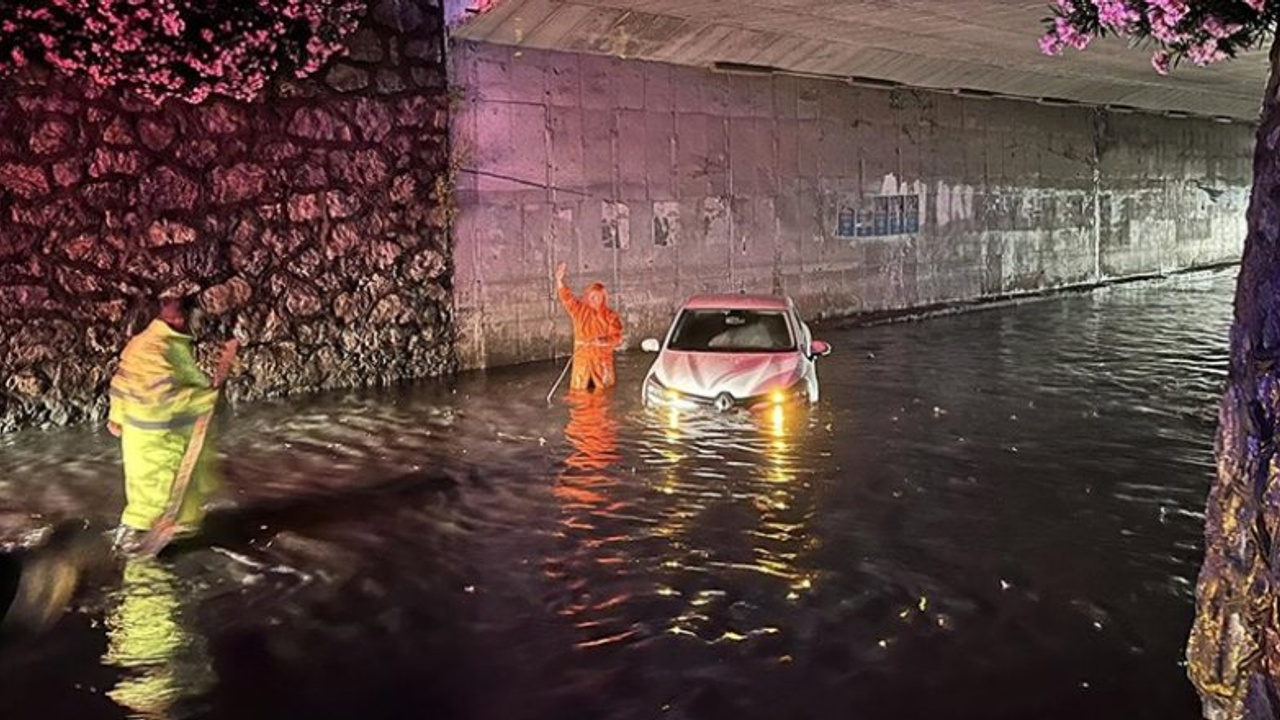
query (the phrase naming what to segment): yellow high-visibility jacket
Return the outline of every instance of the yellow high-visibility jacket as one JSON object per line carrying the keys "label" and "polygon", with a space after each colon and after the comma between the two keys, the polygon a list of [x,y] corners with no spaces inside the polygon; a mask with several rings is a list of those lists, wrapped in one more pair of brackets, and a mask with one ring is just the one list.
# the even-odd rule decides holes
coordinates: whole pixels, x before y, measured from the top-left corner
{"label": "yellow high-visibility jacket", "polygon": [[[126,504],[121,523],[136,529],[148,530],[162,514],[196,420],[213,409],[217,399],[217,392],[195,361],[191,337],[175,331],[162,321],[156,320],[127,344],[110,386],[110,420],[120,425],[126,484]],[[179,515],[179,523],[190,524],[200,521],[202,500],[214,489],[208,462],[203,452]]]}
{"label": "yellow high-visibility jacket", "polygon": [[197,418],[213,408],[218,393],[211,388],[209,379],[198,367],[192,350],[191,337],[175,331],[162,321],[154,319],[146,329],[127,344],[110,388],[110,420],[124,427],[146,430],[167,430],[192,425]]}

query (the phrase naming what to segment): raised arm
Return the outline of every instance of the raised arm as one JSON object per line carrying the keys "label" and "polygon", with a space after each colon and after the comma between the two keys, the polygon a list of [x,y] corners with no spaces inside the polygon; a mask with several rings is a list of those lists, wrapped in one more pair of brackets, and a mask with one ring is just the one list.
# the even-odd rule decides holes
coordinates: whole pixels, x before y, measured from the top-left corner
{"label": "raised arm", "polygon": [[557,291],[561,302],[572,317],[577,318],[581,313],[583,309],[583,302],[574,296],[565,283],[565,276],[567,272],[567,264],[562,262],[557,265],[555,272],[555,278],[557,287]]}

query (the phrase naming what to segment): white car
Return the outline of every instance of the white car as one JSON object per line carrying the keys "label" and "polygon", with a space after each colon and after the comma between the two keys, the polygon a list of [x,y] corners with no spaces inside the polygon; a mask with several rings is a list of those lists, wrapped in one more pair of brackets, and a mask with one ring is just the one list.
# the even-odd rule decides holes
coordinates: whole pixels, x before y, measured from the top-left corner
{"label": "white car", "polygon": [[709,407],[723,412],[735,408],[749,408],[793,402],[816,403],[820,396],[815,360],[831,352],[829,344],[812,339],[809,327],[801,320],[791,299],[782,296],[709,295],[690,298],[679,311],[663,342],[651,338],[642,343],[643,350],[659,354],[644,380],[643,401],[647,407]]}

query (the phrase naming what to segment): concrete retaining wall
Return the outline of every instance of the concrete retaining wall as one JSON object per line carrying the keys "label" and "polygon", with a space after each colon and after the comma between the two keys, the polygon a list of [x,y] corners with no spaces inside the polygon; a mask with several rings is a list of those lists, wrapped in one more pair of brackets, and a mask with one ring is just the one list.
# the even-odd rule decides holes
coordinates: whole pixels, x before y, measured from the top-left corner
{"label": "concrete retaining wall", "polygon": [[460,362],[469,368],[547,358],[568,348],[569,326],[553,298],[551,272],[557,258],[570,262],[572,285],[606,281],[627,324],[629,344],[662,331],[681,299],[698,292],[780,292],[792,295],[808,316],[818,318],[934,305],[1152,274],[1237,260],[1243,238],[1254,129],[1245,125],[899,90],[866,89],[835,82],[780,76],[716,75],[700,69],[461,42],[452,51],[451,80],[462,100],[452,123],[460,212],[454,235],[455,299]]}

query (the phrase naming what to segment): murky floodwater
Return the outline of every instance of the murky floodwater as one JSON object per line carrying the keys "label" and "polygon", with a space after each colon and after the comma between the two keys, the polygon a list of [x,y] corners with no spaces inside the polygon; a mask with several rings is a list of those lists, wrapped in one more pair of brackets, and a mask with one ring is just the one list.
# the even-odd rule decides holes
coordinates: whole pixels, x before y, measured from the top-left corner
{"label": "murky floodwater", "polygon": [[[646,357],[625,357],[616,395],[547,407],[543,399],[559,368],[543,365],[411,389],[242,406],[225,426],[222,443],[232,504],[211,519],[209,544],[93,579],[73,613],[39,643],[0,653],[0,718],[222,717],[558,719],[577,718],[906,718],[1197,717],[1198,706],[1180,665],[1198,564],[1217,395],[1224,376],[1232,273],[1172,280],[909,324],[817,333],[837,349],[820,367],[824,402],[810,412],[722,419],[645,412],[637,403]],[[117,452],[109,437],[80,429],[0,438],[0,539],[64,517],[86,516],[107,524],[121,508]]]}

